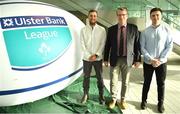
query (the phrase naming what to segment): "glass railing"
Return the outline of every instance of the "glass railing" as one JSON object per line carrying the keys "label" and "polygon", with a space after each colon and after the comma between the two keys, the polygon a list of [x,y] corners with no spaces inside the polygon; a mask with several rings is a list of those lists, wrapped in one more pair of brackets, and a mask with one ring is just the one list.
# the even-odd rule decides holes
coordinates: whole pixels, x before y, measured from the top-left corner
{"label": "glass railing", "polygon": [[172,16],[170,19],[169,15],[167,18],[167,15],[164,14],[163,17],[163,21],[170,25],[171,27],[176,28],[179,32],[180,30],[180,26],[176,21],[172,20],[173,18]]}

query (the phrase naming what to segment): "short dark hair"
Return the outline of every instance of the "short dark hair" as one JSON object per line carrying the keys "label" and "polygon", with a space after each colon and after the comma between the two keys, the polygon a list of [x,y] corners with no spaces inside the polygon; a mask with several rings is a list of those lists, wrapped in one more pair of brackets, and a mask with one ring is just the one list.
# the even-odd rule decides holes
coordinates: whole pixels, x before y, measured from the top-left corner
{"label": "short dark hair", "polygon": [[160,11],[162,15],[162,10],[159,8],[153,8],[152,10],[151,8],[150,14],[151,16],[151,13],[156,11]]}
{"label": "short dark hair", "polygon": [[116,11],[116,15],[119,9],[120,10],[122,11],[125,10],[128,12],[128,11],[127,7],[118,7]]}
{"label": "short dark hair", "polygon": [[90,11],[89,9],[88,15],[92,12],[96,12],[98,14],[97,10],[93,9],[91,9]]}

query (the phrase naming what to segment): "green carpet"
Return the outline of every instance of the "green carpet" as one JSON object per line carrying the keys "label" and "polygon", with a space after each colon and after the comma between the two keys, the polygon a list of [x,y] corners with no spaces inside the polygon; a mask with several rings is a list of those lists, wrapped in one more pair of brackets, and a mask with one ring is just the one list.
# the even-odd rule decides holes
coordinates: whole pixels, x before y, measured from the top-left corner
{"label": "green carpet", "polygon": [[[69,86],[63,90],[49,97],[36,101],[32,103],[28,103],[20,105],[7,107],[0,107],[0,113],[104,113],[122,113],[122,112],[118,107],[114,107],[116,108],[112,110],[108,109],[107,105],[100,105],[98,99],[98,94],[97,81],[95,77],[93,75],[91,78],[90,84],[89,99],[87,103],[83,104],[80,103],[80,101],[83,95],[83,89],[82,87],[83,77],[81,77],[74,82]],[[106,104],[111,100],[110,95],[107,89],[105,89],[104,96],[105,94]]]}

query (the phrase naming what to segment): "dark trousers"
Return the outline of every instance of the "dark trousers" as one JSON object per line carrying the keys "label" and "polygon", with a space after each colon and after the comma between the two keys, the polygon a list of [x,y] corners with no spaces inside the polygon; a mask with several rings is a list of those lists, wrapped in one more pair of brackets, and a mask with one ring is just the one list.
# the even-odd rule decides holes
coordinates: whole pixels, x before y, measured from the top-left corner
{"label": "dark trousers", "polygon": [[84,75],[83,86],[84,94],[88,94],[89,90],[90,76],[92,68],[93,65],[95,70],[97,80],[97,84],[99,92],[99,95],[103,95],[104,89],[104,84],[102,74],[102,60],[98,61],[91,62],[83,60],[83,69]]}
{"label": "dark trousers", "polygon": [[164,99],[165,85],[165,81],[167,69],[167,64],[165,63],[160,65],[159,67],[155,68],[151,65],[144,63],[143,63],[144,79],[144,81],[142,93],[142,102],[146,102],[148,94],[148,93],[150,86],[153,74],[154,70],[155,71],[156,77],[157,87],[158,97],[158,101],[159,103],[163,103]]}

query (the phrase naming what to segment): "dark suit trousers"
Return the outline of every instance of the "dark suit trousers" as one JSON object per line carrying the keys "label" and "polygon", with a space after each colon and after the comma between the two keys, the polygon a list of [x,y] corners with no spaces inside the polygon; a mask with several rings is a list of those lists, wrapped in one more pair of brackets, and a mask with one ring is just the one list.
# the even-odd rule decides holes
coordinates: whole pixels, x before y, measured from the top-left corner
{"label": "dark suit trousers", "polygon": [[148,94],[148,93],[150,86],[153,74],[154,70],[155,71],[156,77],[157,87],[158,97],[158,101],[159,103],[163,103],[164,99],[165,83],[166,74],[167,70],[167,64],[165,63],[160,65],[159,67],[155,68],[151,65],[144,63],[143,63],[144,79],[143,89],[142,94],[142,102],[146,102]]}
{"label": "dark suit trousers", "polygon": [[83,67],[84,77],[83,84],[84,94],[88,94],[89,90],[90,76],[92,68],[93,65],[95,70],[97,80],[97,84],[100,96],[101,95],[103,95],[104,84],[102,74],[102,60],[98,61],[91,62],[83,60]]}

